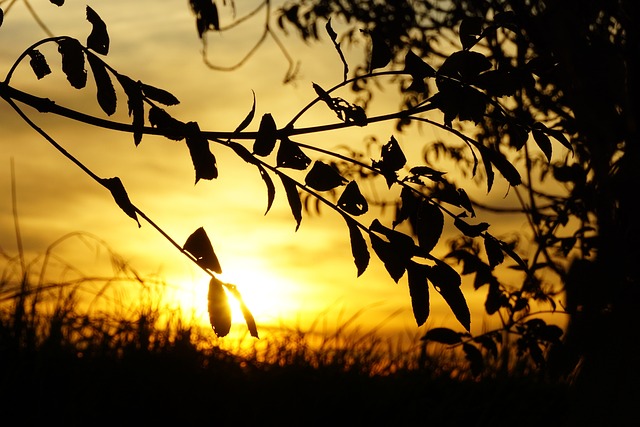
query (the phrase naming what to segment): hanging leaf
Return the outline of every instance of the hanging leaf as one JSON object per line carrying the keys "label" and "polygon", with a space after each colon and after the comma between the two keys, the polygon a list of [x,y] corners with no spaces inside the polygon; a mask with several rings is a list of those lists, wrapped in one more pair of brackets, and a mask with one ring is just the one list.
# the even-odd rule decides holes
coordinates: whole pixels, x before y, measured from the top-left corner
{"label": "hanging leaf", "polygon": [[100,183],[110,191],[117,205],[130,217],[136,221],[139,227],[142,227],[137,217],[136,209],[131,202],[125,189],[119,177],[113,177],[115,178],[101,179]]}
{"label": "hanging leaf", "polygon": [[474,225],[468,223],[459,217],[455,217],[454,224],[465,236],[472,237],[477,237],[487,230],[490,224],[484,222]]}
{"label": "hanging leaf", "polygon": [[459,196],[458,199],[461,207],[463,207],[470,214],[472,218],[476,216],[475,213],[473,206],[466,192],[463,188],[459,188],[458,187],[457,192]]}
{"label": "hanging leaf", "polygon": [[400,170],[406,163],[406,158],[395,137],[391,136],[390,140],[385,144],[383,146],[381,150],[381,161],[372,161],[372,167],[380,170],[380,172],[386,179],[389,188],[395,181],[397,177],[396,171]]}
{"label": "hanging leaf", "polygon": [[568,149],[573,153],[574,153],[574,151],[573,147],[569,141],[561,131],[553,129],[546,129],[547,134],[549,135],[561,143],[564,147]]}
{"label": "hanging leaf", "polygon": [[259,338],[257,327],[255,320],[252,314],[244,302],[242,297],[240,293],[235,286],[227,286],[227,288],[237,300],[239,302],[241,310],[251,336],[255,338]]}
{"label": "hanging leaf", "polygon": [[357,277],[363,274],[368,266],[370,260],[370,256],[366,242],[357,224],[358,223],[346,215],[343,215],[349,229],[350,240],[352,253],[357,270]]}
{"label": "hanging leaf", "polygon": [[230,332],[232,317],[231,309],[228,302],[228,298],[221,281],[214,277],[212,277],[209,284],[208,301],[208,310],[210,319],[210,323],[217,337],[224,337]]}
{"label": "hanging leaf", "polygon": [[211,152],[209,148],[209,141],[205,138],[196,122],[189,122],[186,125],[187,136],[186,134],[186,143],[190,153],[195,172],[195,184],[201,179],[211,180],[218,177],[218,171],[215,157]]}
{"label": "hanging leaf", "polygon": [[144,128],[144,100],[140,83],[133,80],[127,76],[120,74],[116,74],[117,79],[127,96],[128,113],[132,120],[133,134],[135,146],[138,146],[142,139]]}
{"label": "hanging leaf", "polygon": [[307,168],[311,162],[311,159],[302,151],[298,145],[287,138],[285,138],[280,140],[280,145],[277,153],[276,160],[277,167],[284,168],[288,168],[298,170],[303,170]]}
{"label": "hanging leaf", "polygon": [[328,191],[344,184],[348,181],[340,175],[336,168],[320,161],[315,161],[311,169],[307,174],[305,178],[305,184],[314,189],[320,191]]}
{"label": "hanging leaf", "polygon": [[271,178],[265,168],[261,165],[257,165],[262,179],[267,187],[267,196],[268,198],[267,203],[267,207],[265,212],[265,216],[268,213],[273,203],[275,196],[275,186]]}
{"label": "hanging leaf", "polygon": [[511,186],[517,186],[522,183],[521,177],[518,171],[512,163],[500,152],[496,150],[493,150],[482,145],[479,145],[478,147],[485,162],[485,166],[487,164],[487,160],[492,164],[496,166],[505,179],[508,181]]}
{"label": "hanging leaf", "polygon": [[154,105],[150,107],[148,117],[151,126],[161,130],[163,135],[169,139],[176,141],[180,141],[185,138],[187,131],[187,127],[185,123],[174,118],[163,109]]}
{"label": "hanging leaf", "polygon": [[253,101],[251,109],[247,115],[234,131],[234,133],[238,133],[247,128],[253,119],[255,114],[256,102],[255,92],[252,90],[253,97]]}
{"label": "hanging leaf", "polygon": [[422,81],[426,78],[435,77],[436,73],[435,69],[428,64],[411,50],[408,51],[405,57],[405,61],[404,72],[410,74],[414,80]]}
{"label": "hanging leaf", "polygon": [[385,268],[393,280],[397,283],[404,274],[408,260],[404,257],[400,257],[393,246],[388,242],[376,235],[372,233],[371,238],[372,247],[378,258],[382,261]]}
{"label": "hanging leaf", "polygon": [[372,46],[370,60],[369,73],[376,69],[385,67],[392,60],[392,52],[390,48],[387,44],[382,34],[379,30],[375,29],[369,32],[371,38]]}
{"label": "hanging leaf", "polygon": [[150,85],[139,82],[143,95],[148,98],[155,101],[167,106],[178,105],[180,102],[174,95],[167,91]]}
{"label": "hanging leaf", "polygon": [[30,57],[30,65],[35,74],[38,79],[41,79],[50,74],[51,74],[51,70],[44,56],[41,52],[36,49],[33,49],[27,52]]}
{"label": "hanging leaf", "polygon": [[62,58],[62,69],[71,85],[76,89],[80,89],[86,87],[87,77],[87,72],[85,68],[85,58],[83,49],[78,40],[70,38],[64,38],[57,40],[58,50]]}
{"label": "hanging leaf", "polygon": [[295,181],[287,176],[283,174],[278,174],[281,180],[285,190],[290,208],[296,222],[296,226],[295,230],[297,231],[300,225],[302,218],[302,205]]}
{"label": "hanging leaf", "polygon": [[0,27],[2,26],[4,18],[4,13],[2,9],[0,7]]}
{"label": "hanging leaf", "polygon": [[392,229],[406,220],[410,218],[414,218],[416,217],[419,204],[420,200],[414,193],[413,189],[407,186],[403,186],[400,195],[400,200],[401,202],[399,207],[396,211],[396,216],[392,224]]}
{"label": "hanging leaf", "polygon": [[551,162],[552,152],[552,145],[550,140],[548,136],[540,130],[534,128],[531,132],[535,142],[542,151],[547,159],[548,162]]}
{"label": "hanging leaf", "polygon": [[266,113],[262,116],[257,137],[253,145],[253,154],[260,156],[266,156],[270,154],[275,147],[277,136],[277,127],[275,121],[270,113]]}
{"label": "hanging leaf", "polygon": [[367,201],[361,193],[357,184],[355,181],[349,182],[338,200],[337,204],[341,209],[350,214],[356,216],[362,215],[368,211],[368,205]]}
{"label": "hanging leaf", "polygon": [[115,113],[117,105],[117,96],[110,77],[104,64],[100,59],[92,54],[88,54],[87,59],[93,75],[97,90],[97,97],[98,103],[104,112],[109,116]]}
{"label": "hanging leaf", "polygon": [[219,16],[217,7],[213,0],[189,0],[190,5],[193,12],[196,17],[196,27],[200,38],[202,39],[205,32],[209,30],[220,30],[219,21]]}
{"label": "hanging leaf", "polygon": [[373,237],[376,236],[372,234],[372,245],[376,253],[382,261],[393,279],[397,282],[403,275],[407,265],[415,253],[415,245],[413,239],[409,236],[397,231],[391,229],[382,225],[378,219],[374,219],[370,227],[370,231],[384,235],[389,240],[387,242],[379,238],[374,242]]}
{"label": "hanging leaf", "polygon": [[109,51],[109,45],[110,41],[106,25],[96,12],[90,7],[86,5],[86,18],[92,25],[92,29],[87,39],[87,47],[102,55],[107,55]]}
{"label": "hanging leaf", "polygon": [[63,5],[64,5],[64,0],[50,0],[51,3],[59,7]]}
{"label": "hanging leaf", "polygon": [[494,268],[496,266],[500,264],[504,261],[504,254],[502,250],[499,242],[492,236],[487,233],[483,234],[484,241],[484,245],[490,267]]}
{"label": "hanging leaf", "polygon": [[195,259],[197,264],[202,267],[210,270],[218,274],[222,273],[221,267],[218,259],[214,251],[211,243],[203,227],[200,227],[191,234],[187,239],[183,247],[183,249],[191,254]]}
{"label": "hanging leaf", "polygon": [[462,46],[464,50],[467,50],[474,46],[480,39],[482,34],[483,19],[476,17],[465,17],[460,24],[459,31],[459,35]]}
{"label": "hanging leaf", "polygon": [[451,329],[442,327],[436,327],[436,328],[429,329],[421,339],[421,340],[426,341],[433,341],[444,344],[453,345],[457,344],[462,342],[462,334]]}
{"label": "hanging leaf", "polygon": [[418,326],[422,326],[426,321],[430,312],[429,292],[428,290],[427,273],[430,267],[410,261],[407,266],[408,283],[413,313]]}
{"label": "hanging leaf", "polygon": [[442,261],[437,260],[435,265],[428,271],[428,278],[433,284],[437,292],[439,292],[452,310],[456,318],[468,332],[470,329],[470,312],[463,294],[460,288],[461,283],[461,279],[458,273],[447,264]]}
{"label": "hanging leaf", "polygon": [[427,254],[433,250],[437,244],[442,234],[444,227],[444,215],[440,208],[436,205],[423,200],[419,206],[417,213],[415,231],[420,249]]}

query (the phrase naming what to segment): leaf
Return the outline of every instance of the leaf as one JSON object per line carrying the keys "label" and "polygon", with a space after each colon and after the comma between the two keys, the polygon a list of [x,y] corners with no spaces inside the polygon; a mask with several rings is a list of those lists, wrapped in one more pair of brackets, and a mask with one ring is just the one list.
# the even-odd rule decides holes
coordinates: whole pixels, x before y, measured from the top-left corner
{"label": "leaf", "polygon": [[267,205],[267,209],[266,207],[265,215],[267,214],[271,207],[275,198],[275,186],[271,178],[266,170],[263,166],[258,164],[257,166],[259,170],[261,177],[263,181],[267,187],[267,198],[268,196]]}
{"label": "leaf", "polygon": [[433,284],[435,288],[442,296],[452,310],[456,318],[468,332],[470,329],[470,312],[463,294],[460,288],[461,283],[461,279],[458,273],[444,262],[438,260],[434,266],[428,271],[428,278]]}
{"label": "leaf", "polygon": [[41,79],[50,74],[51,74],[51,70],[44,56],[41,52],[36,49],[33,49],[27,52],[30,57],[30,65],[35,74],[38,79]]}
{"label": "leaf", "polygon": [[[446,76],[464,83],[471,83],[481,73],[492,68],[491,62],[482,53],[466,50],[452,53],[443,63],[438,70],[438,76]],[[447,82],[447,79],[439,79],[439,84]]]}
{"label": "leaf", "polygon": [[378,257],[383,263],[385,268],[393,280],[397,283],[404,274],[408,260],[403,257],[399,257],[392,245],[373,233],[371,237],[372,248]]}
{"label": "leaf", "polygon": [[480,39],[482,34],[483,19],[476,17],[465,17],[461,22],[459,29],[460,39],[463,49],[467,50],[474,46]]}
{"label": "leaf", "polygon": [[133,80],[127,76],[120,74],[116,74],[116,78],[121,85],[127,96],[128,113],[132,120],[134,142],[137,147],[142,139],[144,127],[144,100],[140,83]]}
{"label": "leaf", "polygon": [[302,151],[298,145],[287,138],[285,138],[280,141],[280,145],[277,153],[276,160],[277,167],[284,168],[288,168],[298,170],[303,170],[307,168],[311,162],[311,159]]}
{"label": "leaf", "polygon": [[421,81],[426,78],[435,77],[436,73],[435,69],[428,64],[421,58],[412,51],[408,50],[405,59],[404,72],[410,74],[414,80],[419,80]]}
{"label": "leaf", "polygon": [[201,179],[211,180],[218,177],[218,171],[215,157],[210,150],[208,141],[201,132],[197,122],[190,122],[186,124],[187,135],[186,133],[186,143],[190,153],[195,172],[195,184]]}
{"label": "leaf", "polygon": [[486,233],[483,235],[484,241],[484,245],[488,260],[489,264],[492,268],[500,264],[504,261],[504,254],[502,250],[499,242],[492,236]]}
{"label": "leaf", "polygon": [[296,226],[295,230],[297,231],[300,225],[302,218],[302,205],[295,181],[287,176],[283,174],[278,174],[281,180],[285,190],[290,208],[296,222]]}
{"label": "leaf", "polygon": [[205,32],[212,29],[216,30],[220,30],[219,21],[219,16],[216,4],[211,0],[189,0],[191,8],[196,17],[196,25],[199,37],[202,39]]}
{"label": "leaf", "polygon": [[541,131],[537,129],[533,129],[531,133],[534,139],[538,146],[542,151],[549,162],[551,162],[552,152],[552,147],[551,142],[549,138],[546,134]]}
{"label": "leaf", "polygon": [[468,343],[464,343],[462,347],[465,354],[465,358],[470,362],[470,367],[472,374],[476,376],[481,374],[484,368],[484,360],[481,351],[475,346],[467,342]]}
{"label": "leaf", "polygon": [[376,69],[385,67],[392,59],[392,53],[390,48],[385,41],[383,36],[379,30],[375,29],[369,32],[370,38],[371,36],[372,46],[370,60],[369,71],[371,72]]}
{"label": "leaf", "polygon": [[573,147],[569,141],[561,131],[553,129],[546,129],[546,133],[561,143],[564,147],[568,149],[573,153],[574,153],[574,151]]}
{"label": "leaf", "polygon": [[0,7],[0,27],[2,26],[4,18],[4,12]]}
{"label": "leaf", "polygon": [[331,25],[331,18],[329,18],[325,26],[326,31],[333,43],[335,48],[338,53],[341,60],[343,64],[343,80],[346,82],[349,70],[348,64],[341,49],[340,44],[337,40],[338,35],[333,29]]}
{"label": "leaf", "polygon": [[137,222],[139,227],[142,227],[137,217],[136,208],[131,202],[125,189],[119,177],[113,177],[115,178],[101,179],[101,184],[107,188],[111,193],[116,203],[126,214]]}
{"label": "leaf", "polygon": [[435,248],[442,234],[444,226],[444,215],[441,210],[437,205],[430,203],[426,201],[422,201],[419,206],[417,213],[415,232],[417,236],[419,246],[422,251],[428,254]]}
{"label": "leaf", "polygon": [[496,150],[493,150],[481,145],[478,147],[485,162],[486,163],[487,158],[491,164],[495,165],[503,176],[509,183],[512,186],[518,186],[522,181],[519,173],[513,164],[500,152]]}
{"label": "leaf", "polygon": [[97,90],[97,97],[98,103],[104,112],[109,116],[115,113],[117,105],[117,96],[110,77],[104,64],[100,59],[92,54],[88,54],[87,59],[93,74]]}
{"label": "leaf", "polygon": [[368,205],[367,201],[361,193],[357,184],[355,181],[349,182],[338,200],[337,204],[341,209],[350,214],[356,216],[362,215],[368,211]]}
{"label": "leaf", "polygon": [[255,92],[252,90],[253,97],[253,101],[251,109],[247,115],[234,131],[234,133],[238,133],[245,129],[250,124],[253,119],[255,114],[256,102]]}
{"label": "leaf", "polygon": [[462,334],[451,329],[443,327],[436,327],[436,328],[429,329],[421,339],[421,340],[426,341],[433,341],[438,342],[444,344],[454,345],[460,343],[461,341]]}
{"label": "leaf", "polygon": [[430,312],[427,274],[429,266],[424,265],[413,262],[409,262],[407,266],[408,283],[413,313],[418,326],[422,326],[426,321]]}
{"label": "leaf", "polygon": [[64,5],[64,0],[50,0],[51,3],[59,7],[63,5]]}
{"label": "leaf", "polygon": [[305,178],[305,184],[314,189],[320,191],[328,191],[344,184],[348,181],[340,175],[336,168],[320,161],[315,161],[311,169],[307,174]]}
{"label": "leaf", "polygon": [[196,263],[200,266],[220,274],[222,273],[221,267],[218,259],[214,251],[211,243],[204,228],[200,227],[191,234],[187,239],[183,247],[183,249],[191,254],[196,259]]}
{"label": "leaf", "polygon": [[461,217],[456,217],[454,221],[454,225],[466,236],[471,237],[477,237],[487,230],[490,224],[483,222],[475,225],[469,224],[465,221],[460,218]]}
{"label": "leaf", "polygon": [[139,82],[143,95],[148,98],[167,106],[178,105],[180,102],[174,95],[167,91],[150,85]]}
{"label": "leaf", "polygon": [[253,154],[260,156],[267,156],[272,152],[275,146],[277,137],[277,129],[275,121],[270,113],[266,113],[262,116],[257,137],[253,145]]}
{"label": "leaf", "polygon": [[346,215],[342,214],[345,220],[349,229],[350,241],[352,253],[357,270],[357,277],[361,276],[369,265],[370,257],[366,241],[362,235],[360,229],[355,221]]}
{"label": "leaf", "polygon": [[87,47],[102,55],[107,55],[109,51],[109,45],[110,41],[106,25],[96,12],[90,7],[86,5],[86,18],[92,25],[92,29],[87,39]]}
{"label": "leaf", "polygon": [[185,123],[174,118],[163,109],[154,105],[150,107],[148,116],[150,125],[162,131],[162,134],[169,139],[177,141],[184,139],[187,132],[187,127]]}
{"label": "leaf", "polygon": [[209,284],[208,301],[208,310],[210,319],[210,323],[217,337],[225,337],[229,332],[231,327],[232,315],[227,296],[221,281],[214,277],[212,277]]}
{"label": "leaf", "polygon": [[389,188],[395,181],[397,177],[396,171],[402,168],[406,163],[406,158],[395,137],[391,136],[390,140],[385,144],[383,146],[381,150],[381,161],[372,161],[372,167],[380,170],[380,172],[386,179]]}
{"label": "leaf", "polygon": [[227,288],[237,300],[239,302],[241,310],[251,336],[255,338],[259,338],[257,327],[255,320],[252,314],[244,302],[242,297],[240,293],[235,286],[228,286]]}
{"label": "leaf", "polygon": [[83,49],[78,40],[70,38],[62,38],[57,41],[58,45],[58,50],[62,58],[62,69],[71,85],[76,89],[80,89],[86,87],[87,77],[87,72],[85,68],[85,58]]}
{"label": "leaf", "polygon": [[429,179],[435,182],[440,182],[444,179],[443,176],[447,172],[441,172],[433,169],[427,166],[417,166],[410,169],[410,173],[416,175],[424,177]]}
{"label": "leaf", "polygon": [[415,219],[416,217],[420,199],[416,196],[411,188],[407,186],[403,186],[400,195],[400,200],[401,202],[399,208],[396,209],[396,216],[392,224],[392,228],[394,228],[409,218]]}

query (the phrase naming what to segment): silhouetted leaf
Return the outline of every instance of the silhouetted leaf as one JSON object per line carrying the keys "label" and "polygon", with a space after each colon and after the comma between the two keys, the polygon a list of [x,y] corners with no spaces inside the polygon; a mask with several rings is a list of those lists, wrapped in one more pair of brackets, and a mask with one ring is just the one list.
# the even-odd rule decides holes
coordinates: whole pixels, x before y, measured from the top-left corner
{"label": "silhouetted leaf", "polygon": [[443,180],[443,176],[447,172],[441,172],[433,169],[427,166],[417,166],[410,169],[410,173],[427,178],[435,182],[440,182]]}
{"label": "silhouetted leaf", "polygon": [[221,266],[206,232],[203,227],[200,227],[191,234],[187,239],[183,247],[183,249],[191,254],[195,258],[198,265],[217,273],[222,273]]}
{"label": "silhouetted leaf", "polygon": [[0,7],[0,27],[2,26],[4,18],[4,12]]}
{"label": "silhouetted leaf", "polygon": [[546,133],[561,143],[564,147],[568,149],[573,153],[574,151],[573,147],[569,141],[561,131],[553,129],[546,129]]}
{"label": "silhouetted leaf", "polygon": [[405,57],[405,63],[403,71],[411,75],[414,80],[422,81],[426,78],[435,77],[436,73],[435,69],[422,60],[422,59],[412,51],[409,49]]}
{"label": "silhouetted leaf", "polygon": [[327,191],[342,185],[348,181],[341,176],[337,169],[325,163],[316,160],[305,178],[305,184],[314,189],[320,191]]}
{"label": "silhouetted leaf", "polygon": [[284,168],[288,168],[298,170],[303,170],[307,168],[311,162],[311,160],[307,155],[303,153],[299,146],[287,138],[282,138],[277,152],[276,161],[277,167]]}
{"label": "silhouetted leaf", "polygon": [[101,60],[92,54],[88,54],[87,59],[93,74],[97,90],[97,97],[98,103],[104,112],[109,116],[115,113],[117,105],[117,96],[110,77],[104,64]]}
{"label": "silhouetted leaf", "polygon": [[468,332],[470,329],[470,312],[463,294],[460,288],[461,282],[460,275],[451,267],[443,261],[436,260],[436,264],[428,271],[428,278],[433,284],[435,288],[443,297],[451,309],[457,319]]}
{"label": "silhouetted leaf", "polygon": [[368,266],[370,260],[370,256],[366,241],[362,235],[360,229],[355,221],[346,215],[342,214],[345,220],[349,229],[350,241],[352,253],[357,270],[357,277],[364,273],[364,272]]}
{"label": "silhouetted leaf", "polygon": [[209,284],[208,301],[208,310],[210,319],[210,323],[217,337],[225,337],[229,332],[231,327],[232,315],[227,296],[221,281],[214,277],[212,277]]}
{"label": "silhouetted leaf", "polygon": [[451,329],[443,327],[437,327],[435,328],[429,329],[421,339],[421,340],[426,341],[433,341],[444,344],[453,345],[460,343],[461,341],[462,334]]}
{"label": "silhouetted leaf", "polygon": [[325,28],[336,49],[343,64],[343,78],[346,82],[349,70],[348,64],[341,49],[340,44],[337,40],[338,35],[333,29],[331,25],[331,18],[329,18],[325,26]]}
{"label": "silhouetted leaf", "polygon": [[174,118],[163,109],[154,105],[150,107],[148,116],[150,124],[163,132],[164,136],[172,140],[179,141],[185,138],[187,131],[187,127],[185,123]]}
{"label": "silhouetted leaf", "polygon": [[459,217],[455,217],[454,224],[465,236],[472,237],[476,237],[480,236],[483,232],[487,230],[490,224],[484,222],[474,225],[468,223]]}
{"label": "silhouetted leaf", "polygon": [[502,251],[500,243],[492,236],[486,233],[482,236],[484,237],[484,245],[486,253],[488,258],[489,264],[492,268],[500,264],[504,261],[504,254]]}
{"label": "silhouetted leaf", "polygon": [[406,158],[395,137],[391,136],[390,140],[385,144],[383,146],[381,150],[381,161],[372,161],[372,167],[379,169],[382,174],[386,179],[388,187],[391,187],[397,177],[396,171],[402,168],[406,163]]}
{"label": "silhouetted leaf", "polygon": [[532,129],[532,135],[539,148],[540,148],[549,162],[551,161],[552,151],[552,147],[551,142],[548,136],[541,131],[536,129]]}
{"label": "silhouetted leaf", "polygon": [[250,124],[253,119],[255,114],[256,102],[255,92],[252,89],[253,101],[251,109],[247,115],[234,131],[234,133],[236,133],[240,132],[245,129]]}
{"label": "silhouetted leaf", "polygon": [[297,231],[300,225],[302,218],[302,206],[299,193],[296,184],[294,180],[283,174],[278,174],[281,180],[285,190],[290,208],[296,222],[296,226],[295,230]]}
{"label": "silhouetted leaf", "polygon": [[232,148],[235,153],[247,163],[257,165],[258,162],[248,149],[243,145],[234,141],[229,140],[227,143],[230,148]]}
{"label": "silhouetted leaf", "polygon": [[275,196],[275,186],[271,178],[268,173],[262,165],[257,165],[262,179],[267,187],[267,196],[268,198],[267,203],[267,207],[265,212],[265,216],[270,209],[273,203]]}
{"label": "silhouetted leaf", "polygon": [[392,224],[392,228],[395,228],[396,226],[409,218],[414,218],[416,217],[420,199],[415,195],[411,187],[403,186],[400,195],[400,200],[401,202],[399,207],[396,211],[396,216]]}
{"label": "silhouetted leaf", "polygon": [[209,141],[205,138],[196,122],[190,122],[185,125],[187,130],[186,143],[190,153],[195,172],[195,184],[201,179],[210,180],[218,177],[218,171],[215,157],[211,152],[209,148]]}
{"label": "silhouetted leaf", "polygon": [[33,49],[27,52],[30,57],[30,65],[35,74],[38,79],[43,79],[46,75],[51,74],[51,70],[44,56],[41,52],[36,49]]}
{"label": "silhouetted leaf", "polygon": [[478,348],[468,342],[464,343],[462,347],[465,354],[465,358],[470,362],[470,367],[472,374],[476,376],[481,374],[484,368],[484,360],[481,352]]}
{"label": "silhouetted leaf", "polygon": [[109,51],[109,45],[110,41],[106,25],[96,12],[90,7],[86,5],[86,18],[92,25],[92,29],[87,39],[87,47],[102,55],[107,55]]}
{"label": "silhouetted leaf", "polygon": [[241,310],[251,336],[255,338],[259,338],[257,327],[255,320],[252,314],[244,302],[242,297],[240,293],[235,286],[228,286],[227,288],[237,300],[239,302]]}
{"label": "silhouetted leaf", "polygon": [[167,91],[150,85],[139,82],[142,92],[144,96],[150,99],[158,102],[164,105],[170,106],[179,104],[180,102],[174,95]]}
{"label": "silhouetted leaf", "polygon": [[458,187],[457,192],[459,196],[458,199],[461,207],[462,207],[472,216],[470,217],[475,217],[475,212],[473,208],[473,206],[466,192],[463,188],[459,188]]}
{"label": "silhouetted leaf", "polygon": [[196,25],[199,37],[202,38],[205,32],[212,29],[215,30],[220,30],[219,21],[219,16],[217,7],[213,0],[189,0],[190,5],[193,12],[196,17]]}
{"label": "silhouetted leaf", "polygon": [[379,30],[374,29],[374,30],[369,32],[371,39],[372,45],[369,70],[370,72],[376,69],[385,67],[390,62],[392,58],[392,54],[391,50],[385,41],[384,36],[380,34]]}
{"label": "silhouetted leaf", "polygon": [[80,89],[86,87],[87,77],[87,72],[85,68],[85,59],[84,52],[81,45],[76,39],[68,38],[58,39],[58,50],[62,58],[62,69],[71,85],[76,89]]}
{"label": "silhouetted leaf", "polygon": [[482,34],[483,20],[478,17],[466,17],[460,22],[459,32],[459,36],[463,49],[467,50],[474,46],[480,39]]}
{"label": "silhouetted leaf", "polygon": [[133,80],[127,76],[120,74],[116,74],[116,78],[121,85],[127,96],[128,113],[132,120],[134,142],[136,146],[141,142],[144,128],[144,100],[140,83]]}
{"label": "silhouetted leaf", "polygon": [[519,173],[513,164],[501,153],[481,145],[479,148],[486,165],[488,160],[490,163],[497,167],[500,172],[512,187],[521,184],[521,178]]}
{"label": "silhouetted leaf", "polygon": [[115,178],[101,179],[101,184],[107,188],[111,193],[117,205],[130,217],[136,221],[139,227],[142,227],[137,217],[136,209],[131,202],[125,189],[119,177],[113,177]]}
{"label": "silhouetted leaf", "polygon": [[346,212],[352,215],[357,216],[364,214],[368,211],[368,203],[361,193],[357,184],[355,181],[349,182],[338,200],[337,205]]}
{"label": "silhouetted leaf", "polygon": [[253,145],[253,153],[259,156],[267,156],[272,152],[275,146],[277,137],[277,129],[275,121],[270,113],[266,113],[262,116],[257,137]]}
{"label": "silhouetted leaf", "polygon": [[60,6],[64,5],[64,0],[50,0],[51,3],[55,5],[60,7]]}
{"label": "silhouetted leaf", "polygon": [[383,262],[387,270],[396,283],[403,275],[407,265],[415,253],[415,245],[413,239],[405,234],[391,229],[382,225],[378,219],[374,219],[369,227],[372,232],[378,233],[383,235],[388,239],[388,243],[379,237],[374,240],[375,235],[371,234],[372,240],[372,245],[377,255]]}
{"label": "silhouetted leaf", "polygon": [[430,313],[429,296],[427,276],[428,266],[410,261],[407,266],[408,283],[413,313],[418,326],[422,326],[426,321]]}
{"label": "silhouetted leaf", "polygon": [[[473,51],[464,50],[452,53],[443,63],[438,70],[438,76],[445,76],[463,82],[471,82],[481,73],[491,68],[492,64],[483,54]],[[439,84],[448,82],[446,79],[439,79]]]}
{"label": "silhouetted leaf", "polygon": [[438,242],[442,234],[444,226],[444,215],[439,207],[426,201],[422,201],[417,212],[415,231],[417,236],[419,246],[421,250],[427,254],[431,252]]}

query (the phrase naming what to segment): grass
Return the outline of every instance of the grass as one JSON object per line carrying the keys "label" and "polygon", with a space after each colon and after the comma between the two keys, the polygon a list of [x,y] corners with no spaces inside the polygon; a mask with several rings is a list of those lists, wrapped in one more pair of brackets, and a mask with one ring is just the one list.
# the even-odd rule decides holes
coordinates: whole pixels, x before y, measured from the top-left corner
{"label": "grass", "polygon": [[[211,330],[186,320],[183,314],[162,304],[166,282],[144,278],[106,247],[113,269],[112,276],[89,276],[55,255],[55,247],[70,238],[104,247],[99,238],[76,232],[54,243],[44,254],[29,263],[1,252],[4,267],[0,282],[0,416],[15,426],[57,422],[67,425],[150,425],[156,423],[186,425],[244,425],[271,423],[284,426],[384,424],[403,425],[418,423],[451,426],[474,425],[561,425],[570,394],[565,384],[549,382],[528,366],[505,373],[498,370],[474,379],[463,360],[443,348],[424,349],[417,342],[412,348],[357,329],[357,315],[345,320],[341,326],[331,331],[315,327],[307,331],[282,329],[271,331],[261,340],[230,347],[223,339],[217,340]],[[139,291],[139,304],[127,305],[122,288]]]}

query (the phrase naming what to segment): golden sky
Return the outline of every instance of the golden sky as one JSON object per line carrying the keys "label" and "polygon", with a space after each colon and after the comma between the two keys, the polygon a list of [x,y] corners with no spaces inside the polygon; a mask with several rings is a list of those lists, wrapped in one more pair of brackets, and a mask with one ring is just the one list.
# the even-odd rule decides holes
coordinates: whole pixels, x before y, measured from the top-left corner
{"label": "golden sky", "polygon": [[[383,323],[383,330],[419,334],[411,311],[406,277],[395,284],[374,255],[367,271],[358,279],[350,250],[348,232],[343,220],[326,208],[321,216],[305,216],[297,232],[282,187],[278,187],[274,205],[266,216],[267,191],[257,172],[224,147],[211,144],[221,174],[217,180],[194,183],[194,173],[185,144],[147,136],[137,148],[129,134],[100,130],[64,119],[43,115],[24,107],[34,121],[100,177],[120,176],[133,202],[180,244],[200,226],[207,231],[223,269],[221,279],[237,285],[260,328],[273,324],[302,329],[328,311],[327,319],[340,319],[362,310],[360,325],[364,331]],[[293,37],[283,38],[293,57],[300,62],[300,72],[295,84],[282,84],[288,65],[271,39],[243,66],[234,72],[213,71],[203,64],[200,43],[188,2],[108,0],[87,3],[105,20],[112,41],[106,61],[121,73],[172,92],[182,103],[167,110],[182,121],[197,121],[203,130],[232,131],[250,111],[253,90],[257,100],[255,120],[246,130],[255,132],[262,114],[271,113],[278,124],[286,123],[314,97],[312,81],[326,88],[342,80],[342,65],[328,38],[320,43],[305,44]],[[44,252],[51,243],[69,232],[84,231],[98,236],[142,274],[157,275],[179,290],[174,298],[187,311],[194,310],[200,318],[206,319],[207,276],[172,247],[163,237],[143,221],[141,229],[113,203],[112,197],[21,121],[4,101],[0,106],[0,249],[14,257],[17,253],[11,202],[10,161],[15,163],[17,195],[22,241],[28,258]],[[72,89],[62,74],[54,45],[41,48],[54,73],[38,81],[26,63],[14,74],[13,85],[68,106],[99,114],[93,85],[81,90]],[[24,48],[47,35],[38,27],[21,1],[16,1],[0,30],[0,72],[3,76]],[[342,144],[359,145],[366,135],[373,134],[386,141],[393,133],[407,153],[420,153],[420,144],[443,135],[432,129],[406,135],[394,133],[394,122],[373,127],[299,138],[300,142],[317,143],[329,148]],[[30,0],[33,7],[55,35],[70,35],[84,42],[91,28],[84,15],[87,2],[68,0],[61,9],[44,0]],[[260,35],[261,17],[225,35],[208,33],[209,60],[221,65],[234,64]],[[76,242],[59,247],[64,257],[88,270],[101,263],[98,256]],[[430,326],[449,325],[461,330],[442,298],[432,290]],[[472,325],[477,331],[483,327],[482,304],[485,292],[475,292],[465,283],[466,296],[472,310]],[[319,107],[302,117],[298,126],[334,123],[334,114]],[[121,97],[113,119],[128,122],[125,99]],[[363,45],[346,52],[348,60],[361,61]],[[491,230],[520,228],[522,223],[503,221]],[[500,199],[507,193],[503,183],[497,183],[491,198]],[[392,98],[380,109],[397,107],[397,100]],[[240,317],[234,330],[246,330]],[[485,196],[484,190],[472,187],[467,190]],[[222,24],[229,21],[223,8]]]}

